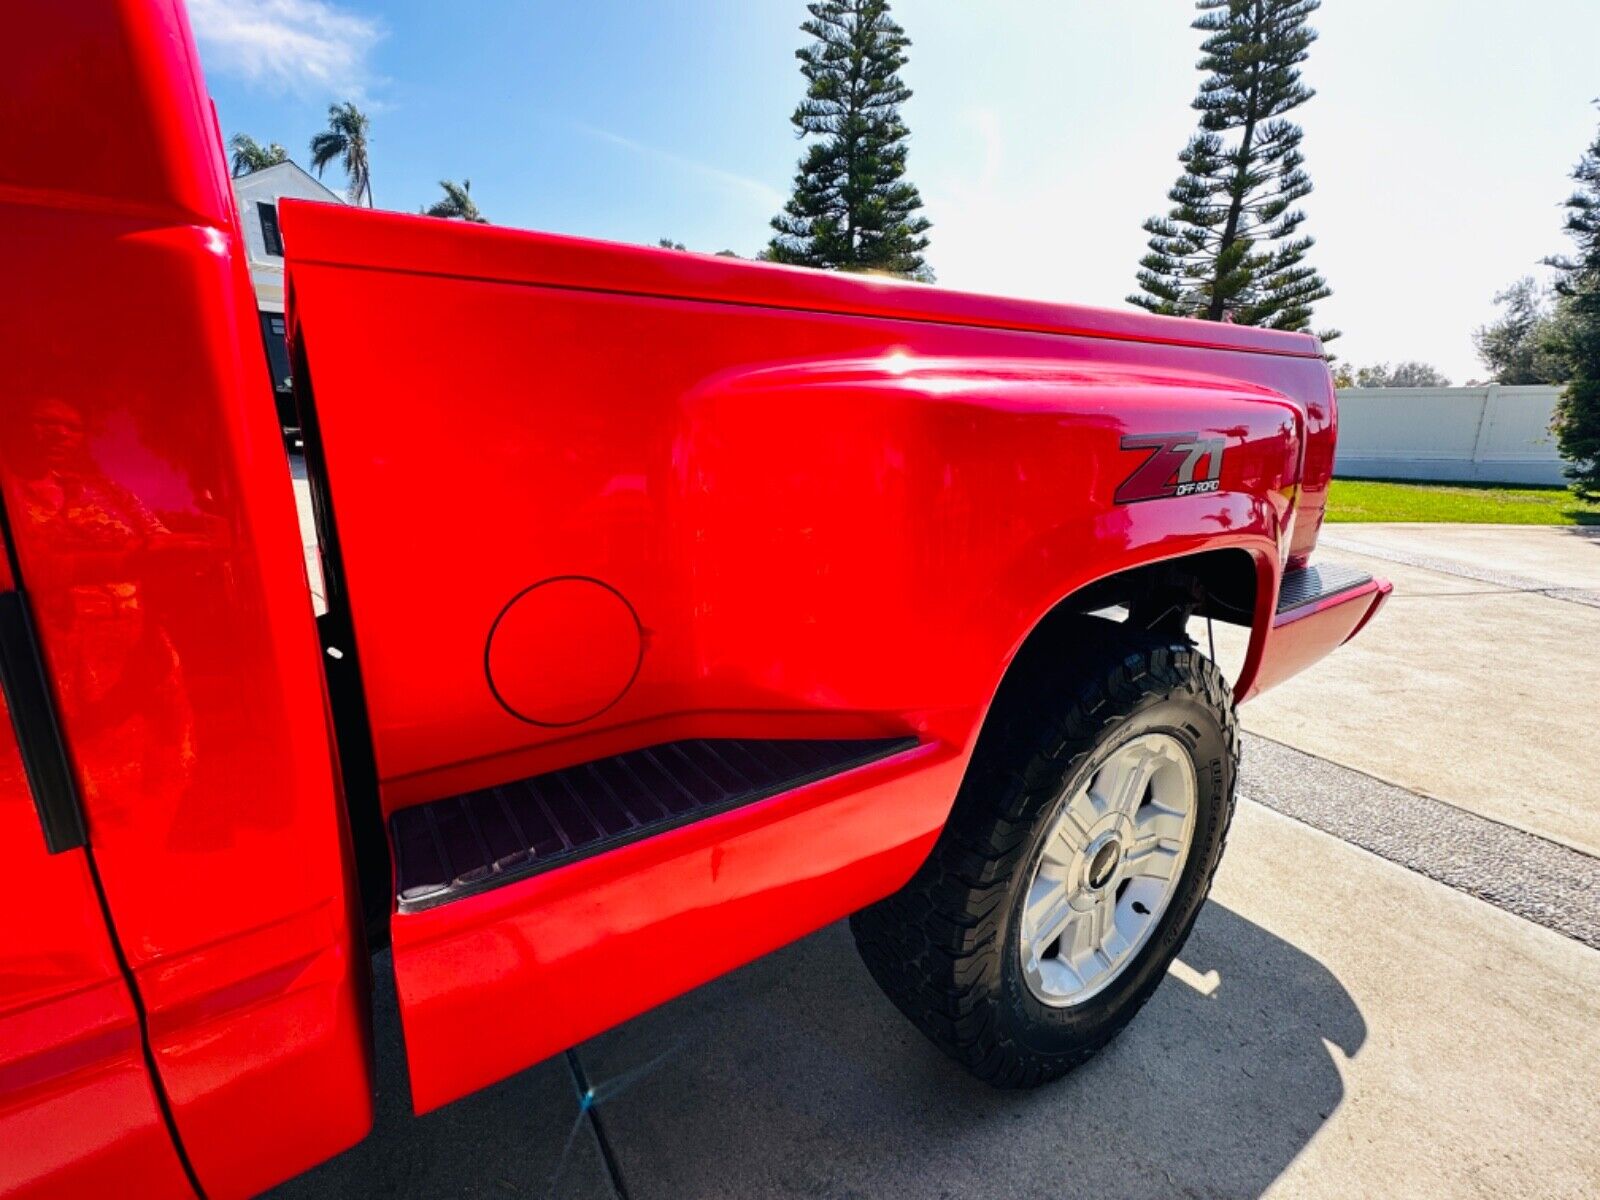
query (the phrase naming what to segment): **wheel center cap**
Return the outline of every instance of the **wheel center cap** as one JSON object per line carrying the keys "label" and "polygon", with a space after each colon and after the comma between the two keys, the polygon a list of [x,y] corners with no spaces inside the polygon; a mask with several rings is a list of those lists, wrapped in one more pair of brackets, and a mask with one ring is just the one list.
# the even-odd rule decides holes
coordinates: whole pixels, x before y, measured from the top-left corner
{"label": "wheel center cap", "polygon": [[1117,839],[1111,838],[1102,843],[1090,858],[1086,876],[1086,880],[1090,888],[1097,889],[1104,887],[1113,875],[1121,857],[1121,845]]}

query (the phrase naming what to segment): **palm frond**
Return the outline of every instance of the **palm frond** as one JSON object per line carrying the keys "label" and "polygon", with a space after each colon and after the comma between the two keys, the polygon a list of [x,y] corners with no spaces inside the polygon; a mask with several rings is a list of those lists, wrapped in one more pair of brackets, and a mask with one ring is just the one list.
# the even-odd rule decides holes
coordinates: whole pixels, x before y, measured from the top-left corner
{"label": "palm frond", "polygon": [[238,177],[287,161],[288,153],[281,144],[274,142],[264,147],[248,134],[236,133],[229,142],[232,175]]}
{"label": "palm frond", "polygon": [[373,204],[367,139],[369,120],[350,100],[328,106],[328,128],[313,136],[310,143],[311,165],[320,178],[328,163],[339,159],[347,179],[347,191],[351,201],[359,204],[364,197],[369,207]]}
{"label": "palm frond", "polygon": [[440,186],[444,193],[443,197],[423,210],[424,215],[448,219],[458,219],[471,223],[488,223],[470,196],[470,180],[463,180],[460,185],[448,180],[440,180]]}

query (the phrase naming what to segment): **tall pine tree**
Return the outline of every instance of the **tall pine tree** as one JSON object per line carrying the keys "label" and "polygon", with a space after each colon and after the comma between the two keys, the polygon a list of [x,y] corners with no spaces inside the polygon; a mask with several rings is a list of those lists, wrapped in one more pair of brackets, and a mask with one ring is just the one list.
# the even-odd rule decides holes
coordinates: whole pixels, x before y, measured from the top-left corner
{"label": "tall pine tree", "polygon": [[800,163],[791,198],[771,223],[776,233],[763,255],[772,261],[847,271],[881,271],[924,280],[933,278],[923,258],[930,222],[920,214],[922,203],[917,188],[905,180],[908,130],[898,109],[913,94],[898,76],[911,42],[890,15],[889,0],[818,0],[807,5],[811,17],[800,28],[816,41],[795,52],[808,85],[806,95],[791,117],[799,136],[815,138]]}
{"label": "tall pine tree", "polygon": [[1305,24],[1321,0],[1195,0],[1200,13],[1192,27],[1206,34],[1198,69],[1209,72],[1192,106],[1200,112],[1199,129],[1178,157],[1184,170],[1167,196],[1173,204],[1167,216],[1148,219],[1149,248],[1137,277],[1141,292],[1127,299],[1153,312],[1291,330],[1308,329],[1314,303],[1331,294],[1323,278],[1304,261],[1314,239],[1298,234],[1305,215],[1295,205],[1313,189],[1300,153],[1301,128],[1283,117],[1315,94],[1301,80],[1299,68],[1317,34]]}
{"label": "tall pine tree", "polygon": [[1560,450],[1566,459],[1574,491],[1586,499],[1600,499],[1600,132],[1572,172],[1578,188],[1568,200],[1565,227],[1575,244],[1574,254],[1548,260],[1559,272],[1556,285],[1566,317],[1559,331],[1560,349],[1569,366],[1568,382],[1557,405],[1555,425]]}

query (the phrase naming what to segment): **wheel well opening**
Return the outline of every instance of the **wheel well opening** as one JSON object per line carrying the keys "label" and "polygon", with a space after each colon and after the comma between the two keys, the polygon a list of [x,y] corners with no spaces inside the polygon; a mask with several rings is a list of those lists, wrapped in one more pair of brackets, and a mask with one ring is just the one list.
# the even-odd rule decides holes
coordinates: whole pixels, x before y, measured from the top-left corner
{"label": "wheel well opening", "polygon": [[1091,583],[1064,599],[1041,623],[1040,628],[1064,615],[1096,613],[1124,621],[1132,630],[1181,633],[1190,617],[1205,616],[1220,621],[1247,626],[1253,623],[1258,582],[1255,562],[1248,552],[1236,548],[1197,553],[1126,570]]}
{"label": "wheel well opening", "polygon": [[1093,582],[1063,599],[1038,623],[1019,650],[1004,678],[995,704],[1015,703],[1046,675],[1059,672],[1063,663],[1082,651],[1082,617],[1093,615],[1114,622],[1129,634],[1150,634],[1186,638],[1188,621],[1197,615],[1248,627],[1253,621],[1257,591],[1257,567],[1250,553],[1238,548],[1202,552],[1126,570]]}

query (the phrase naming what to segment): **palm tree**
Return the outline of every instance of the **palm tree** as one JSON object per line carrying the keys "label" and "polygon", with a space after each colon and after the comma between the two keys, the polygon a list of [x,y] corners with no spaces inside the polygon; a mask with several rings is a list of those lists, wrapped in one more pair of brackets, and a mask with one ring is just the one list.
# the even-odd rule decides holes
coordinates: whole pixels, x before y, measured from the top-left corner
{"label": "palm tree", "polygon": [[230,141],[232,175],[239,177],[288,161],[288,153],[282,145],[274,142],[264,147],[248,134],[236,133]]}
{"label": "palm tree", "polygon": [[464,180],[459,185],[449,180],[441,180],[440,185],[444,193],[442,198],[423,210],[424,215],[449,219],[459,219],[471,223],[488,223],[477,207],[470,195],[470,180]]}
{"label": "palm tree", "polygon": [[353,203],[360,204],[364,197],[368,207],[373,207],[373,201],[368,154],[368,118],[350,101],[329,106],[327,129],[313,136],[310,143],[311,165],[320,178],[327,164],[336,158],[340,159],[348,181],[347,194]]}

